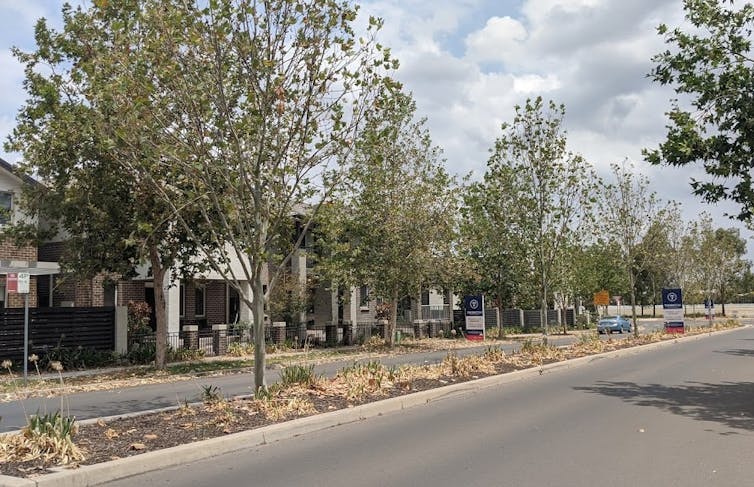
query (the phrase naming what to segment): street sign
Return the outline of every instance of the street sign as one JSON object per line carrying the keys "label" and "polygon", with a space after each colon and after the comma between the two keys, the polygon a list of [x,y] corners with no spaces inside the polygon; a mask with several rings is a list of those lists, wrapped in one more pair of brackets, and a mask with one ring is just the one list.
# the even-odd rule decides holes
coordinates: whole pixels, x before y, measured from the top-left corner
{"label": "street sign", "polygon": [[466,335],[468,340],[479,341],[484,340],[485,327],[484,306],[484,298],[480,295],[473,295],[464,297],[465,311]]}
{"label": "street sign", "polygon": [[665,323],[665,331],[668,333],[684,333],[684,312],[682,296],[682,290],[679,288],[662,288],[662,295],[663,312]]}
{"label": "street sign", "polygon": [[17,275],[17,293],[22,294],[28,294],[30,291],[30,274],[26,272],[19,272]]}
{"label": "street sign", "polygon": [[6,277],[6,288],[8,293],[18,293],[18,273],[8,273]]}
{"label": "street sign", "polygon": [[594,294],[593,301],[595,306],[608,306],[610,297],[609,296],[609,292],[606,290],[602,290]]}

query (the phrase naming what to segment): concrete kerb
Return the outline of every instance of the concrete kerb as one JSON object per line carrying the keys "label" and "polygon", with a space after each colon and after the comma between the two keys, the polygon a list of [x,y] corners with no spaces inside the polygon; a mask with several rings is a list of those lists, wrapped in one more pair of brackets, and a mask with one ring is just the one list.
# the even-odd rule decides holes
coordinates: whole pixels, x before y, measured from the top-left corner
{"label": "concrete kerb", "polygon": [[[395,412],[436,401],[470,394],[489,388],[535,377],[561,369],[565,370],[590,363],[596,360],[631,355],[674,345],[680,342],[702,339],[713,334],[727,333],[740,330],[736,328],[667,340],[564,361],[541,366],[483,378],[374,402],[354,407],[285,422],[247,431],[155,451],[109,462],[86,466],[70,470],[62,468],[53,473],[27,479],[0,475],[0,486],[15,487],[69,487],[92,486],[142,473],[189,463],[298,436]],[[144,412],[130,415],[131,416],[150,413]]]}

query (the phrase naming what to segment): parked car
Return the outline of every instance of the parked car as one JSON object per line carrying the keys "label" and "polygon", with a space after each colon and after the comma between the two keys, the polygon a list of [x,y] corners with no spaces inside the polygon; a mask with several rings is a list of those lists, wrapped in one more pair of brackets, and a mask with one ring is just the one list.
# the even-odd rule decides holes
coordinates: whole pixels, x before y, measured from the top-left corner
{"label": "parked car", "polygon": [[625,318],[621,316],[606,316],[599,320],[597,327],[598,334],[617,332],[622,333],[625,331],[630,333],[632,331],[630,322]]}

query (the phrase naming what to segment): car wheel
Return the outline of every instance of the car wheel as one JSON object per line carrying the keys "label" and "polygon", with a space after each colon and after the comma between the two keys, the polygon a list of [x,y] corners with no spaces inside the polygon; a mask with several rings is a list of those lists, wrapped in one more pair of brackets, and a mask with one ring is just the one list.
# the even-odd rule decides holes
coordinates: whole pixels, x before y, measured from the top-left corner
{"label": "car wheel", "polygon": [[619,330],[619,333],[622,334],[623,334],[623,330],[622,326]]}

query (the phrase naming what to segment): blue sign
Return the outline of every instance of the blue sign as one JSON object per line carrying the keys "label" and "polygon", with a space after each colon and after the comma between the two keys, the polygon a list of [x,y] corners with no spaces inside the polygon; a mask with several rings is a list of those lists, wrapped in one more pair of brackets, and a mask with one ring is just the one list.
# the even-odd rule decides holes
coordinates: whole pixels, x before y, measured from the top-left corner
{"label": "blue sign", "polygon": [[662,288],[662,303],[664,309],[679,309],[683,307],[682,292],[680,288]]}
{"label": "blue sign", "polygon": [[472,340],[483,340],[485,332],[484,303],[483,296],[479,295],[464,296],[465,312],[466,334],[467,339]]}
{"label": "blue sign", "polygon": [[704,303],[706,309],[713,309],[714,307],[714,303],[712,299],[710,298],[708,299],[706,299]]}
{"label": "blue sign", "polygon": [[472,295],[472,296],[464,296],[465,310],[465,316],[482,316],[483,312],[483,297],[481,296]]}

